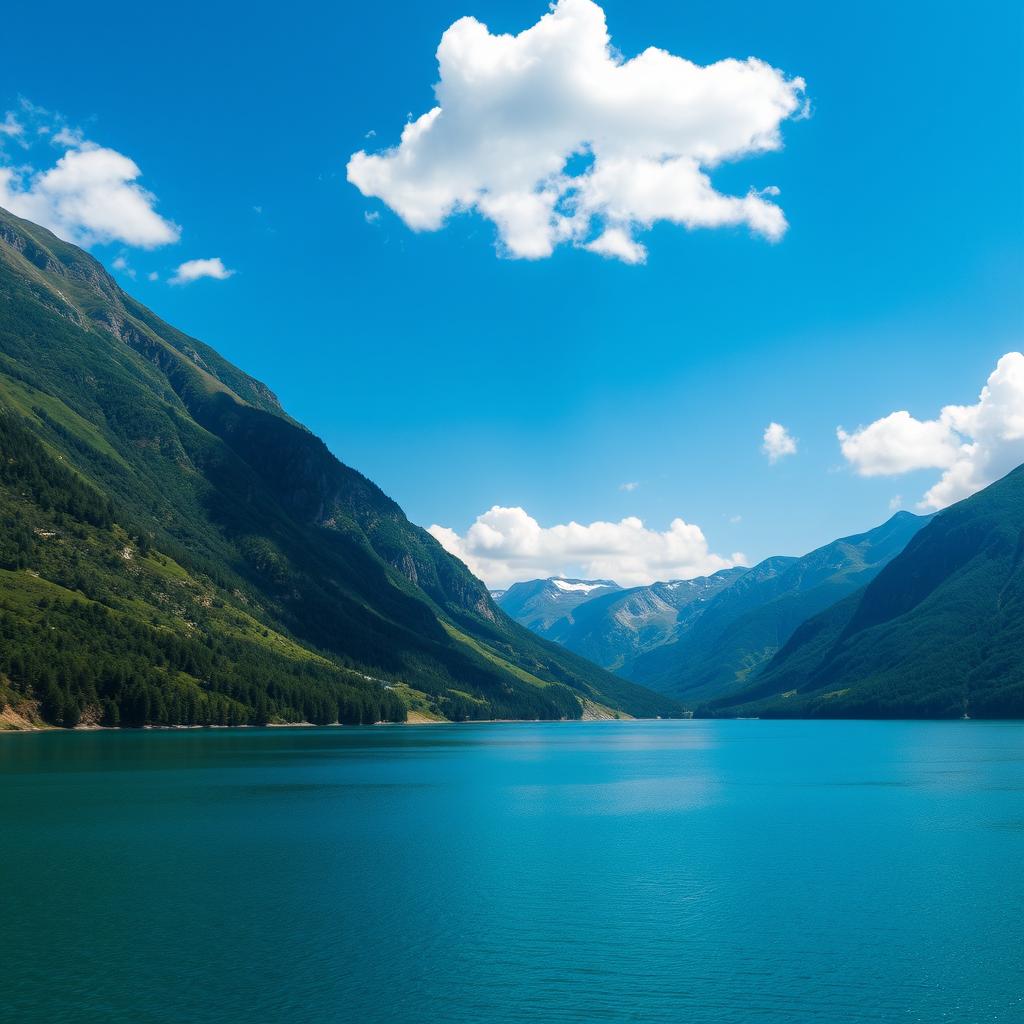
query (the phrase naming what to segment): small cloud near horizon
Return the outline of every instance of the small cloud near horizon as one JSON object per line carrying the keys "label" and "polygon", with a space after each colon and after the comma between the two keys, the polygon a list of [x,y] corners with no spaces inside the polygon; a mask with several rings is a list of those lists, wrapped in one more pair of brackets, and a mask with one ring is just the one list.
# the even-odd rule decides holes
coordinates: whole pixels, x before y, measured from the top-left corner
{"label": "small cloud near horizon", "polygon": [[226,267],[220,257],[197,259],[186,261],[177,267],[173,275],[168,282],[173,285],[185,285],[203,278],[209,278],[217,280],[226,280],[237,272]]}

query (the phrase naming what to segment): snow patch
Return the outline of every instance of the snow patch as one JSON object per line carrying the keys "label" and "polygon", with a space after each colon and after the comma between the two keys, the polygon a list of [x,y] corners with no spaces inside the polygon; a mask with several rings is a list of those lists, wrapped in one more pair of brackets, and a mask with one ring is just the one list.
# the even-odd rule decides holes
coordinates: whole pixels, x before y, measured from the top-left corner
{"label": "snow patch", "polygon": [[606,588],[607,584],[599,583],[570,582],[564,579],[552,578],[550,581],[555,587],[564,592],[577,592],[588,593],[594,590],[599,589]]}

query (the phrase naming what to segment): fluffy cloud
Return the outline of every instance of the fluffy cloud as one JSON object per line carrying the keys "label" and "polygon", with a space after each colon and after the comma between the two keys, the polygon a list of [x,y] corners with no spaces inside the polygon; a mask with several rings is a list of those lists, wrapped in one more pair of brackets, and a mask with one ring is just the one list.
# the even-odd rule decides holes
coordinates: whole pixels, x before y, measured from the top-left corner
{"label": "fluffy cloud", "polygon": [[850,434],[840,427],[837,432],[843,455],[861,476],[895,475],[915,470],[942,469],[940,480],[929,489],[917,506],[923,509],[939,509],[972,494],[1024,462],[1024,353],[1012,352],[1001,357],[974,405],[944,407],[936,419],[919,421],[905,411],[896,411]]}
{"label": "fluffy cloud", "polygon": [[463,537],[447,527],[433,525],[428,530],[439,542],[493,588],[506,587],[516,581],[559,575],[593,578],[611,578],[624,585],[639,585],[661,580],[696,577],[743,562],[743,555],[738,552],[727,558],[712,553],[700,528],[676,518],[664,532],[647,529],[639,518],[627,517],[616,523],[596,521],[588,525],[574,522],[544,528],[523,509],[495,506],[477,518]]}
{"label": "fluffy cloud", "polygon": [[119,241],[125,244],[149,249],[179,240],[180,228],[154,211],[155,197],[136,182],[142,172],[130,158],[112,149],[97,146],[62,128],[52,141],[72,145],[49,170],[38,171],[32,168],[0,167],[0,204],[15,214],[45,226],[64,239],[82,245]]}
{"label": "fluffy cloud", "polygon": [[602,8],[591,0],[559,0],[535,25],[517,35],[494,35],[474,17],[462,17],[444,32],[437,52],[440,80],[435,86],[436,106],[405,126],[398,147],[379,153],[356,152],[348,162],[348,179],[366,195],[380,198],[414,230],[438,230],[453,212],[475,210],[496,224],[503,252],[516,258],[545,258],[563,241],[630,263],[642,263],[647,256],[635,233],[663,220],[690,228],[744,225],[768,239],[779,239],[788,225],[780,208],[769,199],[779,193],[774,186],[734,197],[715,191],[707,172],[722,162],[781,148],[780,124],[805,112],[804,83],[755,58],[723,60],[704,67],[654,47],[626,61],[612,49]]}
{"label": "fluffy cloud", "polygon": [[235,271],[226,267],[220,257],[190,260],[179,265],[174,274],[169,280],[172,285],[184,285],[203,278],[210,278],[218,280],[224,280],[234,275]]}
{"label": "fluffy cloud", "polygon": [[771,422],[764,431],[762,449],[773,464],[782,458],[797,453],[797,441],[787,430],[784,426],[776,422]]}

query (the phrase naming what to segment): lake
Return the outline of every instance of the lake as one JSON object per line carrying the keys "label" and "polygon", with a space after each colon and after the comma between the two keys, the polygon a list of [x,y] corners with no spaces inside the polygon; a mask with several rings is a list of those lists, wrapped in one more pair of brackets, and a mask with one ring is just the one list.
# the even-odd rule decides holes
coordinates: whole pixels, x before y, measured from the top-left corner
{"label": "lake", "polygon": [[1024,1021],[1024,725],[1011,723],[689,721],[572,723],[160,732],[50,733],[0,736],[0,958],[4,978],[0,1019],[13,1022],[133,1024],[548,1022],[961,1022]]}

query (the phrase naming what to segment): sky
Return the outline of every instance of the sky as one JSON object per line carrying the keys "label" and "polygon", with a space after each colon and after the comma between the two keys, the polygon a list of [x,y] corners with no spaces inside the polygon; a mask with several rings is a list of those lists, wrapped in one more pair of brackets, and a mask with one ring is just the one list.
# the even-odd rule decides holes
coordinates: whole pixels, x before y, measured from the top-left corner
{"label": "sky", "polygon": [[426,0],[380,6],[312,3],[297,8],[181,2],[173,6],[18,5],[4,14],[8,43],[0,76],[0,203],[87,247],[141,301],[270,385],[288,409],[494,586],[546,574],[611,578],[631,585],[799,552],[879,524],[899,508],[925,513],[959,499],[1024,460],[1024,265],[1024,14],[1019,3],[791,3],[561,0],[555,11],[534,0]]}

